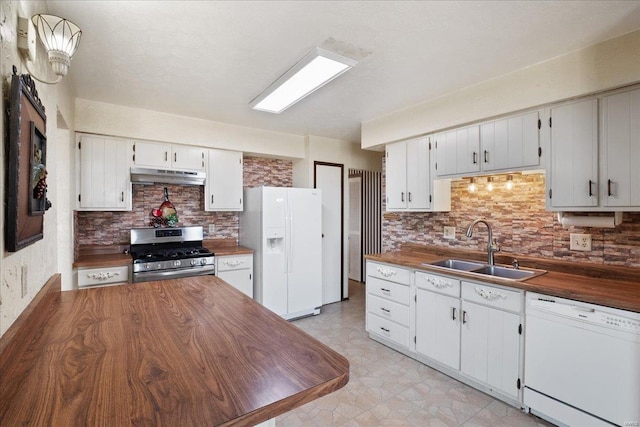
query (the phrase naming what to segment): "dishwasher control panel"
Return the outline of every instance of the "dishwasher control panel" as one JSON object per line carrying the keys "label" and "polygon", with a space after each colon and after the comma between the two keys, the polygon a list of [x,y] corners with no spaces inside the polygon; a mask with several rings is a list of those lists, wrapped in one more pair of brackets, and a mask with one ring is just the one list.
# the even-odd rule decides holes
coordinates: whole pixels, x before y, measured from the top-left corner
{"label": "dishwasher control panel", "polygon": [[601,321],[606,324],[612,326],[616,326],[623,329],[636,332],[640,332],[640,321],[638,321],[618,316],[615,316],[607,314],[601,314]]}

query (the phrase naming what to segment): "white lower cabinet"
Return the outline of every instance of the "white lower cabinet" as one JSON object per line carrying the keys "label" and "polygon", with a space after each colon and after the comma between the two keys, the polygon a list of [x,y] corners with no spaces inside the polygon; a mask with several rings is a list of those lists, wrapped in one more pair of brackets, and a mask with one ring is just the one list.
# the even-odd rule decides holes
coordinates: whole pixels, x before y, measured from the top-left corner
{"label": "white lower cabinet", "polygon": [[520,396],[522,364],[522,311],[525,292],[505,289],[478,283],[462,282],[462,299],[461,358],[460,369],[463,374],[486,385],[492,389],[516,399]]}
{"label": "white lower cabinet", "polygon": [[416,271],[416,352],[454,369],[458,371],[460,364],[460,281],[445,277]]}
{"label": "white lower cabinet", "polygon": [[391,265],[367,262],[366,297],[366,329],[371,335],[382,339],[404,350],[414,350],[412,319],[413,308],[411,292],[411,287],[413,274],[411,270]]}
{"label": "white lower cabinet", "polygon": [[216,276],[233,286],[253,299],[253,255],[247,254],[244,255],[216,256]]}

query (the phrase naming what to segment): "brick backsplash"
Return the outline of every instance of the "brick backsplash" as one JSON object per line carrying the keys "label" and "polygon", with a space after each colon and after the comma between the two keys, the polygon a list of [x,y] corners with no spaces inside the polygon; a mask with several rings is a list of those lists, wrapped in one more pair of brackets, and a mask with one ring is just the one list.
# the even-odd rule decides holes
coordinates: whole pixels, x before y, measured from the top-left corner
{"label": "brick backsplash", "polygon": [[[129,229],[134,228],[148,227],[151,216],[151,210],[160,206],[164,199],[164,187],[168,188],[170,200],[177,209],[180,226],[202,225],[204,229],[205,239],[238,239],[239,217],[238,212],[204,212],[204,186],[166,185],[137,185],[133,186],[133,207],[131,211],[121,212],[96,212],[74,211],[74,243],[77,257],[78,247],[82,245],[106,245],[129,244]],[[253,157],[244,157],[243,178],[244,187],[252,187],[261,185],[291,187],[293,180],[293,166],[291,161]],[[215,233],[208,234],[208,224],[215,224]]]}
{"label": "brick backsplash", "polygon": [[[511,191],[504,188],[506,175],[495,176],[494,191],[486,191],[486,178],[478,178],[478,190],[472,194],[467,189],[468,181],[453,181],[451,187],[451,211],[438,213],[397,213],[383,212],[382,230],[383,252],[395,250],[404,242],[478,250],[485,250],[487,242],[486,226],[478,224],[472,238],[467,238],[465,234],[467,227],[474,219],[481,218],[488,220],[492,225],[494,235],[503,252],[529,256],[621,266],[640,267],[640,212],[624,213],[622,224],[613,229],[572,227],[564,228],[557,223],[556,213],[545,210],[545,174],[516,175],[514,177],[514,187]],[[592,252],[569,251],[569,233],[587,233],[592,235]],[[443,239],[443,226],[456,226],[456,240]]]}

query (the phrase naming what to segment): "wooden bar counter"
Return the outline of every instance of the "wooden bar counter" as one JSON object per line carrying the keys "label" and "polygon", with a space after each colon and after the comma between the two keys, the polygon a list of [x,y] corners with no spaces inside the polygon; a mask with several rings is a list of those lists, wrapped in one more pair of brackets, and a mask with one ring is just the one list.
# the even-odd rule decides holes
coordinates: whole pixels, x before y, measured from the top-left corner
{"label": "wooden bar counter", "polygon": [[34,300],[35,306],[28,309],[5,334],[0,342],[0,425],[101,426],[250,426],[267,420],[343,387],[349,380],[349,363],[345,358],[214,276],[198,277],[62,292],[49,282]]}

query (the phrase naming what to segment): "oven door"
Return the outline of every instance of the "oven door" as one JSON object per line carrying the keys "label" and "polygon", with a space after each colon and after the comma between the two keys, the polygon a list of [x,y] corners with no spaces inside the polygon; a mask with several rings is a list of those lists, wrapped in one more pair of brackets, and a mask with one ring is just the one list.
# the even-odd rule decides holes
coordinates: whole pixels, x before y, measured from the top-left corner
{"label": "oven door", "polygon": [[198,266],[177,270],[168,270],[146,271],[133,273],[132,278],[133,283],[160,280],[165,280],[179,278],[208,275],[215,275],[215,265],[207,265],[203,266]]}

